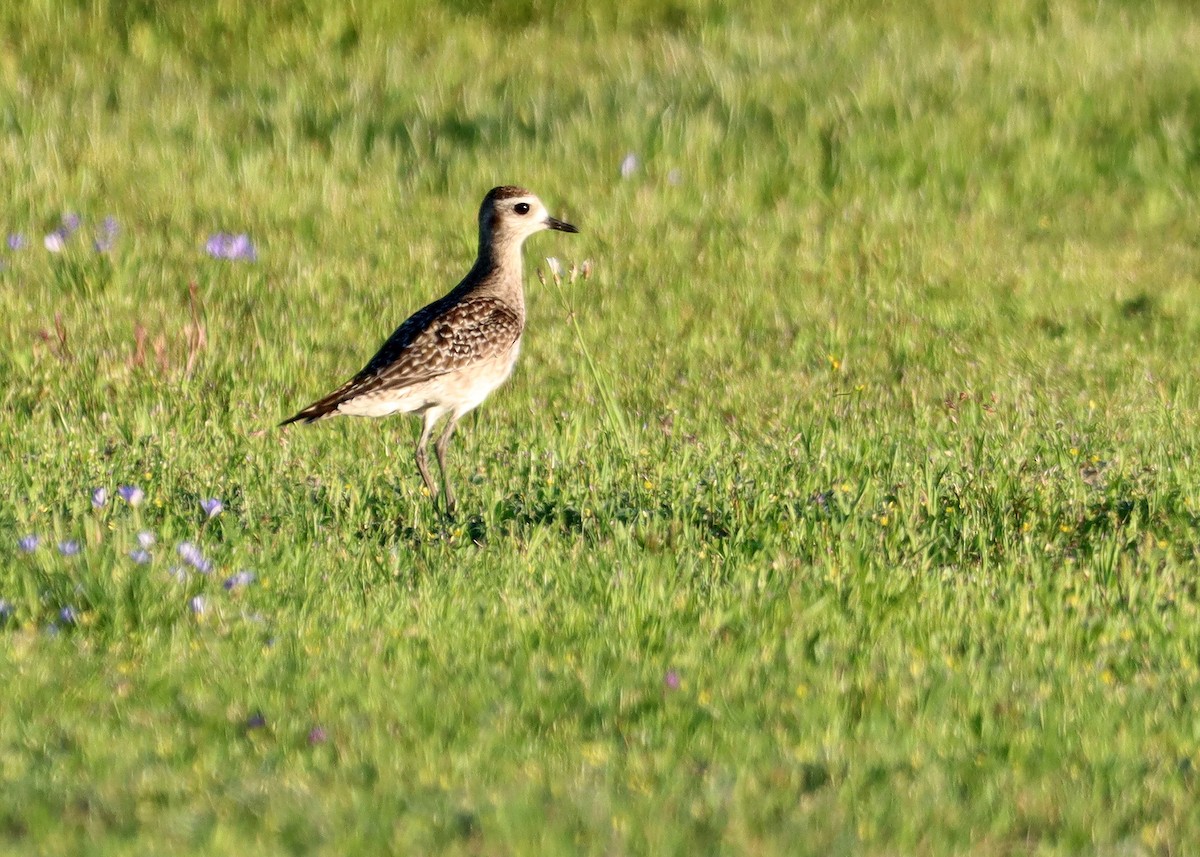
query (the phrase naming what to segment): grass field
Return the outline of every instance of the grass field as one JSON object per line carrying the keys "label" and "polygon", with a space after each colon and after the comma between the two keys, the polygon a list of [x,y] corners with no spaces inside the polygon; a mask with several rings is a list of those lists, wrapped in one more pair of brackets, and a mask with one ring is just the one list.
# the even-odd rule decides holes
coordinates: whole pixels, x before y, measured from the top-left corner
{"label": "grass field", "polygon": [[[838,3],[622,2],[178,3],[30,0],[0,10],[0,391],[0,852],[30,854],[1186,854],[1200,839],[1200,383],[1200,18],[1187,2]],[[582,233],[536,235],[526,247],[529,326],[515,378],[462,426],[451,452],[461,515],[444,525],[424,495],[411,456],[415,423],[348,420],[281,432],[274,424],[355,371],[403,317],[453,284],[472,261],[478,200],[501,182],[527,185]],[[593,276],[555,290],[533,276],[545,256],[593,264]],[[212,259],[205,245],[216,232],[250,237],[255,260]]]}

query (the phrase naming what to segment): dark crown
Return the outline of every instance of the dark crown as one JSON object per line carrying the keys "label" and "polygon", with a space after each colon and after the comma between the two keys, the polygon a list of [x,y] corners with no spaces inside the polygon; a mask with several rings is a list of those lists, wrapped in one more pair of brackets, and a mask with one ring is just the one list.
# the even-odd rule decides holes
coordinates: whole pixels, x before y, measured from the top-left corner
{"label": "dark crown", "polygon": [[531,196],[532,194],[527,190],[523,188],[515,186],[500,186],[492,189],[485,198],[485,202],[489,201],[493,202],[520,197]]}

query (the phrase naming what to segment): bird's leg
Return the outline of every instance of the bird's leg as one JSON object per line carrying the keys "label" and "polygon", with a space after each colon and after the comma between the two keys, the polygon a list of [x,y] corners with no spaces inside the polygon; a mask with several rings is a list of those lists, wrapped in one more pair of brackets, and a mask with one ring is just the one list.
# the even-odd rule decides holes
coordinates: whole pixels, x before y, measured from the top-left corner
{"label": "bird's leg", "polygon": [[430,475],[427,459],[427,444],[438,415],[432,409],[424,413],[422,429],[416,446],[415,459],[422,478],[433,502],[437,504],[438,491]]}
{"label": "bird's leg", "polygon": [[457,414],[452,414],[448,420],[435,445],[435,450],[443,485],[447,515],[453,515],[456,507],[456,499],[446,470],[445,455],[450,439],[459,418]]}

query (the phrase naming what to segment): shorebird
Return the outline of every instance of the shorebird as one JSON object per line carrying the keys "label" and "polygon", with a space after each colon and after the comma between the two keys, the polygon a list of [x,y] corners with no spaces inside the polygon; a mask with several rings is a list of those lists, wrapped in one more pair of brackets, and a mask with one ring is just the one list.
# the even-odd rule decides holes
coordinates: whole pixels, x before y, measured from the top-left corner
{"label": "shorebird", "polygon": [[478,216],[479,242],[477,260],[461,282],[446,295],[416,312],[395,330],[361,371],[340,387],[282,422],[281,426],[300,421],[308,423],[339,415],[381,417],[400,412],[421,415],[422,425],[415,452],[417,468],[436,506],[438,495],[427,461],[427,443],[439,419],[449,416],[435,444],[447,514],[453,514],[457,502],[446,471],[445,454],[456,424],[508,378],[517,359],[525,321],[521,246],[529,236],[546,228],[576,234],[577,227],[551,216],[541,201],[523,187],[494,187],[483,200]]}

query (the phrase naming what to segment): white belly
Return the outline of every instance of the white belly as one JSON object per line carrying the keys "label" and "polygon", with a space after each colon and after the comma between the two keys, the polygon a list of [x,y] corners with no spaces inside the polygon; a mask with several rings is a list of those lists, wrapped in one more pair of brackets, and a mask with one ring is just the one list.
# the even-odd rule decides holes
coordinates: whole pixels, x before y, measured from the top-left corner
{"label": "white belly", "polygon": [[398,413],[421,413],[433,409],[461,416],[479,405],[510,376],[519,350],[519,340],[508,353],[413,385],[391,390],[381,389],[343,402],[338,408],[339,413],[353,416],[380,417]]}

